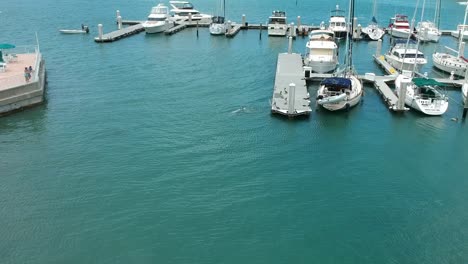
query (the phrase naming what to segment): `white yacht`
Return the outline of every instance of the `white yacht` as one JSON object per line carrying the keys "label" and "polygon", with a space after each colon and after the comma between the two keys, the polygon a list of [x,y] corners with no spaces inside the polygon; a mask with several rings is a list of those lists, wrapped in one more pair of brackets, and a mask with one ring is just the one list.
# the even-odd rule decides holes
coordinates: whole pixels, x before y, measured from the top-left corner
{"label": "white yacht", "polygon": [[404,40],[395,39],[395,44],[391,48],[388,53],[384,55],[385,59],[391,66],[400,71],[406,70],[418,72],[421,67],[427,63],[427,61],[423,53],[419,51],[417,45],[414,41],[410,41]]}
{"label": "white yacht", "polygon": [[346,38],[348,34],[348,29],[346,23],[345,13],[344,10],[340,10],[338,5],[336,5],[336,9],[331,11],[331,14],[329,22],[329,27],[328,29],[334,32],[336,38]]}
{"label": "white yacht", "polygon": [[304,60],[304,65],[311,67],[313,72],[320,73],[327,73],[335,70],[338,64],[338,47],[335,42],[334,35],[333,31],[322,29],[317,30],[313,30],[309,36],[309,40],[306,45],[307,50]]}
{"label": "white yacht", "polygon": [[[447,73],[453,73],[458,76],[465,76],[466,70],[468,67],[468,61],[463,57],[464,53],[463,38],[460,37],[460,34],[457,33],[459,39],[459,43],[458,50],[454,50],[448,47],[445,47],[447,52],[436,52],[432,55],[433,61],[433,66],[438,69]],[[465,9],[465,13],[463,25],[467,23],[466,22],[468,11],[468,4]],[[460,27],[462,36],[464,36],[468,31],[465,31],[465,27]],[[452,51],[450,53],[447,51]]]}
{"label": "white yacht", "polygon": [[212,22],[212,16],[207,14],[203,14],[194,8],[193,4],[187,1],[169,1],[170,4],[172,8],[170,11],[173,13],[172,19],[177,23],[188,22],[190,14],[192,18],[191,18],[193,22],[205,23],[208,24]]}
{"label": "white yacht", "polygon": [[[320,84],[317,94],[317,103],[326,109],[331,111],[346,110],[358,104],[361,99],[363,91],[363,86],[353,69],[352,58],[352,45],[353,41],[347,38],[346,45],[347,55],[344,68],[341,72],[336,73],[336,77],[325,78]],[[349,20],[353,21],[352,17],[354,16],[354,0],[350,0],[350,5]],[[351,28],[353,26],[351,22]]]}
{"label": "white yacht", "polygon": [[395,89],[398,96],[400,97],[403,82],[407,83],[406,89],[405,104],[414,109],[427,115],[442,115],[448,110],[448,97],[440,91],[440,87],[444,85],[432,79],[420,78],[412,78],[412,71],[405,71],[397,77],[395,81]]}
{"label": "white yacht", "polygon": [[367,37],[368,38],[372,40],[378,40],[382,38],[385,33],[385,31],[381,28],[379,26],[377,21],[375,17],[376,15],[376,11],[377,5],[376,0],[374,0],[373,3],[373,16],[371,20],[371,23],[366,27],[362,28],[362,33],[366,35]]}
{"label": "white yacht", "polygon": [[288,27],[286,13],[283,11],[273,11],[271,16],[269,17],[268,26],[268,35],[271,36],[286,36]]}
{"label": "white yacht", "polygon": [[389,31],[391,36],[398,38],[408,38],[412,34],[408,20],[408,17],[405,15],[398,14],[393,18],[391,18],[390,28]]}
{"label": "white yacht", "polygon": [[416,27],[417,36],[416,34],[416,36],[420,41],[425,42],[438,42],[441,36],[441,32],[440,31],[433,22],[427,21],[422,21],[424,22],[419,22]]}
{"label": "white yacht", "polygon": [[169,20],[170,15],[169,14],[169,8],[163,4],[158,4],[158,5],[152,8],[151,12],[146,21],[142,24],[144,29],[145,29],[145,32],[149,34],[162,32],[172,27],[174,24],[173,22]]}

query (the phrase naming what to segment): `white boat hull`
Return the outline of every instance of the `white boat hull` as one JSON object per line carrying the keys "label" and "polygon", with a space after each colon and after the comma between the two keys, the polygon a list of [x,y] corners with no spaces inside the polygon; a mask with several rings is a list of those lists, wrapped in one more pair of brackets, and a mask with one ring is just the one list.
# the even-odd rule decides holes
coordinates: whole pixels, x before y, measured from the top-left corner
{"label": "white boat hull", "polygon": [[441,33],[429,32],[422,31],[418,33],[417,36],[418,39],[423,42],[438,42],[441,36]]}
{"label": "white boat hull", "polygon": [[84,30],[58,30],[63,34],[87,34],[88,32]]}
{"label": "white boat hull", "polygon": [[172,22],[168,21],[163,21],[165,22],[151,23],[146,22],[144,23],[143,24],[144,29],[147,34],[154,34],[163,32],[168,29],[172,27],[173,27],[174,24]]}
{"label": "white boat hull", "polygon": [[396,38],[408,38],[410,35],[411,34],[409,29],[401,29],[391,28],[389,31],[391,36],[395,37]]}
{"label": "white boat hull", "polygon": [[[459,37],[459,32],[457,31],[453,31],[452,30],[451,35],[454,37],[458,39]],[[468,31],[465,31],[463,34],[463,40],[468,40]]]}
{"label": "white boat hull", "polygon": [[335,70],[337,66],[337,61],[327,60],[320,60],[318,61],[306,59],[305,63],[306,65],[311,67],[312,68],[312,72],[319,73],[327,73],[331,72]]}
{"label": "white boat hull", "polygon": [[268,35],[271,36],[286,36],[288,27],[287,26],[286,24],[269,24],[268,27]]}
{"label": "white boat hull", "polygon": [[352,85],[354,92],[351,94],[344,96],[344,98],[340,97],[331,98],[330,100],[327,100],[327,97],[324,97],[324,87],[320,87],[317,93],[317,98],[323,97],[323,98],[317,100],[317,104],[318,103],[324,108],[330,111],[347,110],[356,105],[360,102],[362,95],[362,84],[355,76],[351,76]]}
{"label": "white boat hull", "polygon": [[451,74],[451,72],[454,72],[454,76],[455,75],[459,76],[464,78],[466,70],[468,66],[468,62],[456,56],[450,54],[442,53],[434,53],[433,56],[433,66],[438,69],[447,73]]}
{"label": "white boat hull", "polygon": [[372,40],[376,40],[376,41],[382,38],[385,33],[385,31],[377,26],[375,26],[369,25],[369,26],[362,29],[362,31],[368,38]]}
{"label": "white boat hull", "polygon": [[224,24],[211,23],[209,28],[210,34],[215,35],[224,35],[226,32],[226,25]]}
{"label": "white boat hull", "polygon": [[[409,83],[407,87],[405,99],[405,104],[411,108],[420,112],[427,115],[436,116],[444,114],[448,108],[448,99],[438,98],[428,98],[424,99],[419,97],[420,96],[415,96],[415,87],[413,83]],[[400,74],[395,81],[395,87],[396,93],[400,98],[400,92],[402,79],[409,78]]]}
{"label": "white boat hull", "polygon": [[423,59],[416,59],[416,66],[415,63],[415,59],[404,59],[404,61],[402,64],[402,60],[394,58],[394,56],[390,56],[386,53],[385,58],[385,59],[391,66],[400,71],[406,70],[409,71],[413,71],[413,68],[418,73],[421,68],[421,67],[427,63],[427,60]]}

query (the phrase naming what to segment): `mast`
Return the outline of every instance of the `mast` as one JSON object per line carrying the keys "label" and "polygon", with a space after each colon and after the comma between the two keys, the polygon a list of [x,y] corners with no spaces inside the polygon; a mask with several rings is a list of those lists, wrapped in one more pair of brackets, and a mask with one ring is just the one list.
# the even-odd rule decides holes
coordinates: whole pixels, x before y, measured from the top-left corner
{"label": "mast", "polygon": [[466,7],[465,10],[464,21],[462,26],[462,30],[459,31],[459,42],[458,53],[458,57],[464,56],[462,55],[464,54],[460,54],[460,50],[463,42],[463,38],[464,34],[466,21],[467,17],[468,9],[468,2],[465,3]]}
{"label": "mast", "polygon": [[420,21],[422,22],[424,19],[425,3],[425,0],[423,2],[421,14],[421,18]]}
{"label": "mast", "polygon": [[225,0],[223,0],[223,15],[224,19],[226,19],[225,6]]}
{"label": "mast", "polygon": [[[346,67],[345,69],[350,73],[351,73],[352,65],[352,53],[353,41],[349,38],[353,38],[348,34],[351,32],[348,32],[347,41],[347,54]],[[349,16],[348,20],[350,21],[350,30],[353,31],[354,29],[354,0],[350,0],[349,12]],[[353,33],[352,31],[351,34]]]}

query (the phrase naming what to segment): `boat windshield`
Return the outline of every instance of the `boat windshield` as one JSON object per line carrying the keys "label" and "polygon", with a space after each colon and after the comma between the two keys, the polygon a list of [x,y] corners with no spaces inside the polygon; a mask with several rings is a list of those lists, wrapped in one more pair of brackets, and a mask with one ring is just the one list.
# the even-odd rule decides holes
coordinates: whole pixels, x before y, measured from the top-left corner
{"label": "boat windshield", "polygon": [[399,15],[401,16],[396,16],[395,22],[397,23],[399,22],[401,23],[408,22],[408,18],[407,16],[403,16]]}
{"label": "boat windshield", "polygon": [[153,8],[151,13],[154,14],[167,14],[168,12],[168,8],[166,7],[155,7]]}
{"label": "boat windshield", "polygon": [[[420,54],[408,53],[410,54],[406,54],[405,53],[404,58],[425,58],[424,54]],[[401,55],[400,57],[402,57]]]}
{"label": "boat windshield", "polygon": [[192,4],[188,2],[170,2],[173,6],[179,9],[194,9],[194,8],[193,4]]}
{"label": "boat windshield", "polygon": [[286,24],[286,22],[285,18],[279,18],[277,17],[273,18],[273,17],[269,19],[269,24]]}
{"label": "boat windshield", "polygon": [[187,16],[188,18],[189,14],[193,14],[191,15],[194,16],[198,14],[198,12],[191,11],[189,12],[184,11],[182,12],[177,12],[176,14],[180,16]]}
{"label": "boat windshield", "polygon": [[345,23],[343,22],[331,22],[330,25],[332,27],[345,27]]}

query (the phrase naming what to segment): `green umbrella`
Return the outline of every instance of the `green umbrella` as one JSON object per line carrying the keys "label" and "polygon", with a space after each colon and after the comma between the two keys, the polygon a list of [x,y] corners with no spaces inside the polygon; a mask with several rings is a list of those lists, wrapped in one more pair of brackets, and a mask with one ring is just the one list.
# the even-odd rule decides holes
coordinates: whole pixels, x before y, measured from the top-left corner
{"label": "green umbrella", "polygon": [[0,45],[0,49],[11,49],[16,47],[16,46],[11,44],[5,43],[1,43]]}

